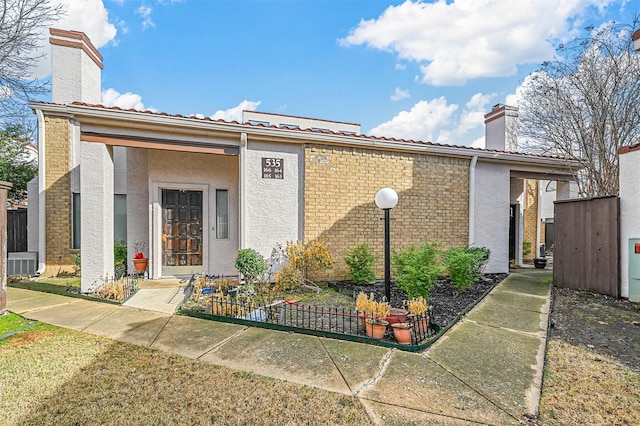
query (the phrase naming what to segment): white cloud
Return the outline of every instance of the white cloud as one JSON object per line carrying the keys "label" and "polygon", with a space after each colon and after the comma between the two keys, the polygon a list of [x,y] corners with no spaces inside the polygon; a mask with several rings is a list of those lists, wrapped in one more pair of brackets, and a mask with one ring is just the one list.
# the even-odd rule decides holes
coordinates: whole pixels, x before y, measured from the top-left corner
{"label": "white cloud", "polygon": [[151,16],[153,9],[149,6],[142,4],[136,9],[135,13],[142,18],[142,25],[143,29],[152,28],[150,27],[155,27],[155,23],[153,21]]}
{"label": "white cloud", "polygon": [[484,115],[490,110],[489,105],[496,96],[496,94],[488,94],[478,93],[473,95],[471,99],[466,103],[455,125],[452,129],[445,129],[441,131],[436,140],[437,143],[455,145],[466,145],[470,134],[478,130],[482,131],[484,124]]}
{"label": "white cloud", "polygon": [[410,111],[402,111],[390,120],[375,127],[368,133],[372,135],[425,141],[431,141],[437,129],[442,126],[448,123],[454,112],[459,108],[456,104],[448,105],[444,96],[430,101],[421,100],[412,107]]}
{"label": "white cloud", "polygon": [[[56,22],[50,26],[59,29],[79,31],[84,32],[92,42],[97,49],[111,43],[115,43],[115,38],[117,34],[117,29],[108,19],[108,13],[104,5],[102,0],[85,0],[81,1],[73,0],[57,0],[51,3],[54,5],[61,4],[65,10],[65,14]],[[47,57],[42,57],[34,68],[32,74],[32,78],[43,78],[51,74],[51,69],[50,46],[48,42],[49,34],[49,28],[41,28],[41,42],[39,48],[33,54],[38,56],[44,53]]]}
{"label": "white cloud", "polygon": [[406,64],[396,63],[395,66],[395,70],[405,70],[407,68]]}
{"label": "white cloud", "polygon": [[[375,127],[368,133],[372,135],[433,142],[454,145],[468,145],[471,139],[474,144],[478,143],[475,134],[483,131],[485,113],[490,110],[489,106],[497,94],[489,94],[477,93],[466,103],[462,109],[456,104],[448,104],[444,96],[430,101],[421,100],[412,107],[410,111],[402,111],[390,120]],[[483,145],[485,138],[481,138]]]}
{"label": "white cloud", "polygon": [[155,112],[157,111],[153,108],[145,108],[140,95],[129,92],[122,94],[110,87],[109,89],[103,90],[101,94],[101,103],[107,107],[116,106],[125,109],[133,109],[141,111],[148,110]]}
{"label": "white cloud", "polygon": [[390,6],[377,19],[363,20],[340,42],[343,46],[363,45],[395,53],[400,60],[413,60],[421,65],[422,82],[434,85],[461,85],[471,78],[515,75],[518,64],[539,63],[553,56],[555,51],[552,40],[563,40],[569,37],[585,11],[594,6],[601,10],[615,0],[440,0],[430,3],[409,0],[397,6]]}
{"label": "white cloud", "polygon": [[226,110],[219,110],[209,117],[215,120],[222,119],[226,121],[235,121],[242,122],[242,111],[245,110],[255,111],[262,101],[253,101],[243,100],[238,106],[230,108]]}
{"label": "white cloud", "polygon": [[400,87],[396,87],[394,94],[390,97],[391,100],[396,101],[403,100],[401,99],[409,98],[410,96],[409,92],[406,90],[401,89]]}
{"label": "white cloud", "polygon": [[485,142],[485,137],[480,137],[473,141],[469,146],[472,148],[479,148],[484,149],[486,145]]}

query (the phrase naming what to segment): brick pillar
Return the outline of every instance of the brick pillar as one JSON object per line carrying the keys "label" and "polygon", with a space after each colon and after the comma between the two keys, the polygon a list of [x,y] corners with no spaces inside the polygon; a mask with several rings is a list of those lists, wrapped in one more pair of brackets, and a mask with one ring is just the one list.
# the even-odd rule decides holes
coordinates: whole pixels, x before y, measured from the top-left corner
{"label": "brick pillar", "polygon": [[72,147],[72,132],[70,120],[65,117],[47,116],[45,120],[45,129],[46,139],[44,145],[46,154],[44,159],[45,167],[44,185],[45,197],[44,203],[46,224],[45,235],[39,237],[44,239],[46,246],[45,252],[47,269],[44,274],[48,276],[55,275],[60,271],[72,271],[74,263],[71,250],[72,240],[72,195],[71,191]]}
{"label": "brick pillar", "polygon": [[11,183],[0,181],[0,315],[4,314],[6,310],[7,276],[6,277],[7,245],[7,210],[6,206],[8,190],[12,187]]}

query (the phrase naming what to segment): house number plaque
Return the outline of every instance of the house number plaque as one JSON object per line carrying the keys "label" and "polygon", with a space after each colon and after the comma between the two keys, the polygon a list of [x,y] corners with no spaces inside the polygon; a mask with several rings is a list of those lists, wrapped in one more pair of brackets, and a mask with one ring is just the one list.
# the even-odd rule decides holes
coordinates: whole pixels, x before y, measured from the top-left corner
{"label": "house number plaque", "polygon": [[266,158],[262,157],[262,179],[284,179],[284,159],[280,158]]}

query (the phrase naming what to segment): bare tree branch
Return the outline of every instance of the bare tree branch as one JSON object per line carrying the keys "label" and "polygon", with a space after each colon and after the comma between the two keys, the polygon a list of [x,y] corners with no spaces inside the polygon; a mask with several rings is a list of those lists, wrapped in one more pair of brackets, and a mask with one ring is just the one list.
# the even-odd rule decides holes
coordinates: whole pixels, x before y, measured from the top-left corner
{"label": "bare tree branch", "polygon": [[61,5],[52,6],[49,0],[0,0],[0,118],[6,122],[23,122],[30,113],[27,104],[36,95],[46,93],[49,89],[45,82],[31,78],[33,69],[43,54],[39,55],[35,53],[40,43],[47,33],[43,30],[58,19],[64,13]]}
{"label": "bare tree branch", "polygon": [[631,35],[638,26],[637,15],[630,26],[610,23],[598,29],[587,28],[591,37],[578,39],[558,49],[563,56],[543,64],[540,70],[530,75],[523,87],[523,95],[519,105],[519,133],[525,138],[527,150],[539,153],[580,158],[583,168],[577,174],[580,194],[584,196],[618,195],[618,152],[620,148],[640,141],[640,57],[634,52]]}

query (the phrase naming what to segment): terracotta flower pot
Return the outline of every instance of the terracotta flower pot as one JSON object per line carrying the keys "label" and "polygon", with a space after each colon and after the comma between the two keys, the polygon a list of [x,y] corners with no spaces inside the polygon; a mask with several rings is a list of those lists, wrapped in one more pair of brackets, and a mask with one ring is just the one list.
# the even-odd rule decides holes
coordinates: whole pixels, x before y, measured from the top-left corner
{"label": "terracotta flower pot", "polygon": [[382,339],[385,333],[388,324],[386,321],[382,323],[373,323],[369,321],[366,321],[366,327],[365,325],[367,336],[377,339]]}
{"label": "terracotta flower pot", "polygon": [[134,268],[135,268],[137,272],[144,272],[147,268],[148,262],[148,258],[143,258],[141,259],[133,259]]}
{"label": "terracotta flower pot", "polygon": [[411,344],[411,326],[407,323],[395,323],[390,325],[393,329],[393,333],[396,340],[399,344]]}
{"label": "terracotta flower pot", "polygon": [[402,323],[407,321],[407,317],[408,311],[407,311],[403,309],[395,308],[391,308],[390,313],[386,318],[386,320],[390,323],[388,324]]}

